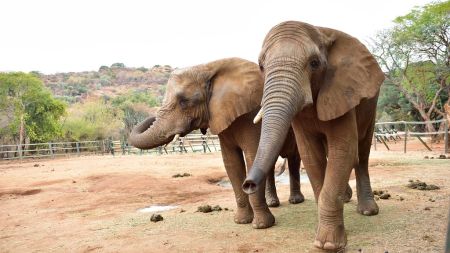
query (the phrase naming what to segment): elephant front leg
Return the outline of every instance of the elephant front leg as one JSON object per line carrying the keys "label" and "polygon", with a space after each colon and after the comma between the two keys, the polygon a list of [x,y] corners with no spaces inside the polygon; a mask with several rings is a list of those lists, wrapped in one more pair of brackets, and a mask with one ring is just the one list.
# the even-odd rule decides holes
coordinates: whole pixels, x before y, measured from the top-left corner
{"label": "elephant front leg", "polygon": [[265,193],[266,202],[269,207],[278,207],[280,204],[279,198],[278,198],[275,184],[274,171],[273,169],[267,176],[266,182]]}
{"label": "elephant front leg", "polygon": [[[350,120],[345,123],[340,125],[333,125],[333,131],[329,131],[327,135],[328,151],[328,161],[325,174],[325,178],[323,187],[319,197],[318,205],[319,213],[319,223],[314,244],[316,247],[328,250],[335,250],[345,248],[347,240],[345,231],[343,214],[344,202],[346,198],[346,192],[351,171],[357,160],[358,139],[357,137],[356,124],[351,124],[355,122]],[[339,120],[351,119],[351,114],[344,117]]]}
{"label": "elephant front leg", "polygon": [[[252,224],[253,228],[262,229],[270,227],[275,224],[275,218],[271,212],[266,202],[265,195],[265,181],[262,182],[256,193],[249,195],[249,199],[254,213],[254,218]],[[245,155],[247,167],[249,169],[251,168],[254,160],[254,154],[256,154],[256,150],[248,151]],[[273,175],[273,170],[272,173]]]}
{"label": "elephant front leg", "polygon": [[290,193],[289,202],[292,204],[296,204],[304,202],[304,197],[302,193],[301,194],[300,177],[300,157],[297,151],[296,154],[288,157],[289,174],[290,182]]}
{"label": "elephant front leg", "polygon": [[225,168],[228,176],[232,185],[235,195],[237,205],[237,209],[234,218],[234,222],[238,224],[247,224],[252,222],[254,217],[253,211],[249,202],[249,198],[247,194],[243,191],[241,186],[245,178],[246,174],[244,160],[243,156],[242,151],[237,149],[238,148],[227,146],[221,139],[221,144],[222,156]]}

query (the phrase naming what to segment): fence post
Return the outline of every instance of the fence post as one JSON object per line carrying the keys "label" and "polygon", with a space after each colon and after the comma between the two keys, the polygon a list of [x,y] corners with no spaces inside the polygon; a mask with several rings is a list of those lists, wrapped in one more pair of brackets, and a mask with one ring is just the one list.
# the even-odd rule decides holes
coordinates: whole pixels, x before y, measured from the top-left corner
{"label": "fence post", "polygon": [[408,130],[406,122],[404,124],[405,133],[404,131],[405,134],[404,139],[404,153],[406,153],[407,139],[408,134]]}
{"label": "fence post", "polygon": [[50,142],[48,143],[49,149],[49,151],[52,157],[54,157],[54,153],[52,147],[52,143]]}
{"label": "fence post", "polygon": [[78,156],[80,155],[80,145],[78,141],[76,144],[76,148]]}
{"label": "fence post", "polygon": [[373,135],[374,145],[374,149],[376,152],[377,148],[377,144],[376,133],[374,130]]}
{"label": "fence post", "polygon": [[22,150],[22,146],[21,142],[18,146],[18,150],[19,156],[22,161],[23,158]]}
{"label": "fence post", "polygon": [[444,123],[445,123],[445,127],[444,142],[445,144],[444,145],[445,149],[444,147],[444,153],[448,153],[449,135],[448,137],[449,133],[448,134],[449,130],[449,123],[447,119]]}

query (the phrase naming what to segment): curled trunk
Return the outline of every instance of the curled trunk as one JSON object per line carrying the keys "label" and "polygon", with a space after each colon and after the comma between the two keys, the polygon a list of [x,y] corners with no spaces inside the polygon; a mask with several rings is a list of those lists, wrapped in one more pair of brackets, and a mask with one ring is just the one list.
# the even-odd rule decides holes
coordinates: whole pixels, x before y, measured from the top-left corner
{"label": "curled trunk", "polygon": [[163,124],[157,122],[156,117],[149,117],[134,127],[127,141],[133,146],[142,149],[149,149],[157,147],[168,143],[172,140],[173,136],[167,136],[165,132],[161,126]]}

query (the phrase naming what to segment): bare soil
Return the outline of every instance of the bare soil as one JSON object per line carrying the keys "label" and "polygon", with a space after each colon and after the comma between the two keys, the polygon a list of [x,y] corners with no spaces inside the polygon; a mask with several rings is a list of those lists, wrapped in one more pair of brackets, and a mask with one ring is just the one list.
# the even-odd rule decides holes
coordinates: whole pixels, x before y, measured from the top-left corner
{"label": "bare soil", "polygon": [[[232,189],[217,186],[217,182],[226,177],[220,153],[153,156],[95,156],[77,157],[49,160],[32,160],[8,162],[0,162],[0,252],[320,252],[312,247],[317,221],[317,209],[310,185],[306,182],[301,186],[306,199],[304,203],[293,205],[288,203],[288,185],[278,185],[278,191],[282,206],[272,209],[276,219],[276,225],[270,229],[258,230],[252,229],[251,225],[238,225],[233,222],[234,196]],[[450,159],[424,159],[424,155],[439,156],[432,153],[410,153],[373,151],[371,159],[370,171],[374,190],[388,191],[392,198],[377,200],[381,210],[377,216],[365,217],[356,212],[356,197],[354,176],[350,181],[354,194],[352,201],[345,205],[345,220],[348,237],[348,252],[443,252],[448,215],[450,186]],[[142,213],[137,210],[153,205],[175,205],[179,208],[158,213],[163,216],[163,221],[151,222],[152,213]],[[410,178],[439,186],[440,190],[424,191],[407,188]],[[230,209],[205,213],[197,212],[197,207],[206,204]],[[188,173],[192,176],[174,178],[173,175]]]}

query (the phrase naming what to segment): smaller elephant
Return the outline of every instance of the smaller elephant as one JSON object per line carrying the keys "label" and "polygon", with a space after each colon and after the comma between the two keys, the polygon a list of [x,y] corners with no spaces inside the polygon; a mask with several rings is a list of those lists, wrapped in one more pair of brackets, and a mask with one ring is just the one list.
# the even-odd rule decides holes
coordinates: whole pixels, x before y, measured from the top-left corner
{"label": "smaller elephant", "polygon": [[[141,149],[148,149],[169,143],[178,136],[183,136],[196,129],[201,129],[202,133],[206,133],[206,129],[219,136],[224,164],[235,194],[237,205],[234,221],[239,224],[252,222],[254,228],[265,228],[273,225],[275,220],[267,205],[278,206],[279,202],[276,192],[274,180],[274,162],[272,166],[272,171],[267,180],[267,192],[264,187],[256,194],[249,196],[242,190],[241,186],[246,176],[246,167],[250,168],[255,157],[260,137],[261,123],[254,124],[253,120],[260,108],[263,88],[263,79],[257,64],[238,58],[228,58],[184,69],[174,71],[169,79],[163,104],[156,117],[147,119],[136,126],[131,133],[129,139],[130,144]],[[288,158],[291,187],[289,202],[294,203],[303,202],[304,198],[300,190],[299,176],[300,158],[296,144],[295,137],[291,128],[280,153],[274,155]]]}

